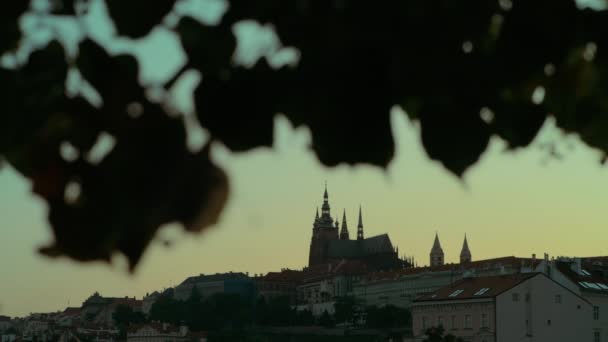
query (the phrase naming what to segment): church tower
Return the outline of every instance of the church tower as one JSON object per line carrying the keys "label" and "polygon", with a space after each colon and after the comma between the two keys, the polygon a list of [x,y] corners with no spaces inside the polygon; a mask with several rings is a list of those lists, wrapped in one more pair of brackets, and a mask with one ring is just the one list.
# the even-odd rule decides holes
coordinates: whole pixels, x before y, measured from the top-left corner
{"label": "church tower", "polygon": [[343,214],[343,216],[342,225],[340,233],[340,240],[349,240],[349,235],[346,218],[345,211],[344,209]]}
{"label": "church tower", "polygon": [[470,252],[467,240],[466,234],[465,234],[463,246],[460,255],[460,263],[462,264],[471,262],[472,260],[471,252]]}
{"label": "church tower", "polygon": [[431,267],[440,266],[444,265],[444,253],[441,246],[439,240],[437,232],[435,238],[434,243],[432,249],[430,253],[430,265]]}
{"label": "church tower", "polygon": [[339,239],[339,230],[338,221],[336,220],[334,226],[334,219],[331,217],[329,199],[327,188],[326,184],[323,199],[323,203],[321,209],[321,215],[319,216],[317,211],[314,222],[309,254],[309,266],[311,266],[325,263],[327,260],[327,241]]}
{"label": "church tower", "polygon": [[360,205],[359,214],[359,219],[357,229],[357,240],[364,240],[364,233],[362,219],[362,212],[361,207]]}

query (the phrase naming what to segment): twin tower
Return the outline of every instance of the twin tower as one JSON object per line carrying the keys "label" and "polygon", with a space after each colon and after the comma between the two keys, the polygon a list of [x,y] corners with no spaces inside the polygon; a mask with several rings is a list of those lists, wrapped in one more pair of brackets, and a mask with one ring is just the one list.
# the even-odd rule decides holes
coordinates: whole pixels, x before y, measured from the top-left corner
{"label": "twin tower", "polygon": [[[430,253],[430,267],[440,266],[444,265],[444,253],[442,249],[441,245],[439,241],[438,235],[436,232],[434,243]],[[471,253],[468,244],[466,234],[465,235],[464,241],[460,255],[460,263],[463,264],[468,263],[472,261]]]}

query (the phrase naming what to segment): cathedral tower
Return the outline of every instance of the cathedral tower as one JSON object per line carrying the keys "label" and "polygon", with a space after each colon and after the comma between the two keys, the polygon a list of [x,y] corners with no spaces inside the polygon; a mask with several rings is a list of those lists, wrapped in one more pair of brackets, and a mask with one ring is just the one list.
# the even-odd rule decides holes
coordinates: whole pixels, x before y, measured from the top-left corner
{"label": "cathedral tower", "polygon": [[434,243],[432,249],[430,253],[430,265],[431,267],[440,266],[444,265],[444,253],[441,246],[439,240],[437,232],[435,238]]}
{"label": "cathedral tower", "polygon": [[472,259],[471,252],[470,252],[467,240],[466,233],[465,235],[463,245],[460,255],[460,263],[462,264],[467,263],[472,261]]}
{"label": "cathedral tower", "polygon": [[323,203],[321,209],[321,215],[319,216],[317,212],[314,222],[309,254],[309,266],[325,263],[327,259],[327,241],[339,239],[339,229],[337,219],[334,225],[334,219],[331,217],[330,210],[329,198],[326,184],[323,198]]}

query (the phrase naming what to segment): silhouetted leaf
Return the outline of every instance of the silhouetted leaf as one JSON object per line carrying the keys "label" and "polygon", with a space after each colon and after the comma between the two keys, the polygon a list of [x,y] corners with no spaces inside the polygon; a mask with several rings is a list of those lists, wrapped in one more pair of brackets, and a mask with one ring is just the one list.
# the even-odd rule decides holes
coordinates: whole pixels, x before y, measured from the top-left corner
{"label": "silhouetted leaf", "polygon": [[18,0],[20,1],[5,1],[0,6],[0,54],[2,54],[6,51],[15,49],[19,40],[21,35],[18,23],[20,16],[29,8],[29,1]]}
{"label": "silhouetted leaf", "polygon": [[490,131],[486,123],[478,116],[479,110],[473,103],[464,103],[456,101],[442,102],[446,100],[438,99],[433,102],[426,104],[421,110],[419,116],[421,127],[421,136],[424,147],[429,157],[441,162],[445,167],[456,175],[461,176],[472,165],[477,162],[489,143]]}
{"label": "silhouetted leaf", "polygon": [[134,38],[140,38],[148,34],[153,27],[159,24],[162,20],[172,9],[177,0],[156,0],[152,1],[144,0],[106,0],[110,16],[113,19],[119,34]]}

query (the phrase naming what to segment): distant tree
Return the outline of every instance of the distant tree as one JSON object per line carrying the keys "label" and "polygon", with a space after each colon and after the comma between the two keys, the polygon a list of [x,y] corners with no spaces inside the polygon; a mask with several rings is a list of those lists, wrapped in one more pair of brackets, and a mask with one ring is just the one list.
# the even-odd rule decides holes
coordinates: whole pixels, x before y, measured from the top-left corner
{"label": "distant tree", "polygon": [[114,322],[119,330],[119,337],[123,339],[126,338],[126,331],[130,324],[135,324],[145,323],[146,319],[145,315],[141,312],[137,312],[133,310],[130,306],[121,304],[117,306],[112,316]]}
{"label": "distant tree", "polygon": [[425,332],[426,338],[422,342],[464,342],[464,340],[451,334],[444,335],[445,329],[441,327],[434,327],[428,328]]}
{"label": "distant tree", "polygon": [[149,316],[150,320],[159,321],[173,324],[178,325],[185,317],[185,310],[184,303],[177,300],[173,298],[173,292],[165,292],[160,296],[152,306],[150,310]]}
{"label": "distant tree", "polygon": [[337,323],[345,323],[356,324],[360,315],[361,307],[361,303],[353,296],[344,296],[336,298],[334,305],[335,314],[334,316]]}
{"label": "distant tree", "polygon": [[391,305],[389,305],[382,307],[372,306],[366,308],[366,326],[370,328],[382,329],[404,327],[410,326],[411,322],[411,314],[409,310]]}
{"label": "distant tree", "polygon": [[320,326],[322,326],[326,328],[331,328],[335,326],[335,322],[331,315],[329,314],[327,310],[324,310],[324,311],[320,317],[318,322]]}
{"label": "distant tree", "polygon": [[189,297],[184,304],[180,303],[178,305],[182,306],[183,304],[183,309],[179,310],[178,311],[183,313],[182,320],[190,329],[194,331],[199,331],[204,329],[206,316],[205,313],[205,306],[202,295],[196,286],[194,286]]}
{"label": "distant tree", "polygon": [[296,325],[303,326],[310,326],[314,325],[315,320],[313,315],[311,311],[309,310],[299,310],[301,311],[296,311]]}

